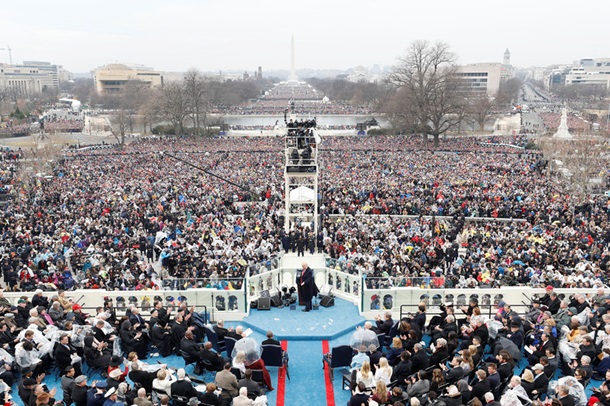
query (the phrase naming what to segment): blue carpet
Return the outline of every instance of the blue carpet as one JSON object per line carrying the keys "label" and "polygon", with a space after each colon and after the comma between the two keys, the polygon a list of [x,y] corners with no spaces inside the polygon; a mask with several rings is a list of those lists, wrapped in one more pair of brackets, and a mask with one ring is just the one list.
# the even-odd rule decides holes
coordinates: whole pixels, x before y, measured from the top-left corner
{"label": "blue carpet", "polygon": [[[285,405],[289,406],[294,405],[326,405],[325,384],[325,379],[322,361],[322,345],[321,341],[288,341],[288,352],[290,357],[289,370],[290,368],[291,381],[287,381],[286,388]],[[336,404],[343,405],[347,403],[349,397]],[[335,380],[340,382],[340,377],[336,377]],[[337,401],[337,392],[335,392],[335,401]],[[270,402],[270,406],[276,404]]]}
{"label": "blue carpet", "polygon": [[240,324],[262,334],[269,330],[273,331],[278,340],[307,340],[312,341],[331,340],[353,330],[356,326],[364,324],[364,318],[359,315],[358,308],[351,302],[335,298],[335,306],[328,308],[320,307],[318,311],[303,312],[299,310],[303,307],[297,307],[297,311],[286,308],[271,308],[271,310],[252,310],[249,316],[244,319]]}

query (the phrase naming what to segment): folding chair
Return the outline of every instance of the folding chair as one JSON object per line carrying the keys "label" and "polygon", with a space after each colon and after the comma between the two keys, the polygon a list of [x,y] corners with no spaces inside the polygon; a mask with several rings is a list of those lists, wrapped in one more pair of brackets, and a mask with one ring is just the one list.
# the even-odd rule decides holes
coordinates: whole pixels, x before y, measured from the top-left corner
{"label": "folding chair", "polygon": [[348,345],[341,345],[343,346],[333,347],[331,351],[331,357],[329,361],[325,359],[322,361],[329,364],[330,377],[331,381],[334,379],[334,368],[346,368],[350,366],[353,354],[353,349]]}
{"label": "folding chair", "polygon": [[288,379],[290,380],[290,376],[288,370],[288,360],[284,358],[283,350],[282,350],[281,346],[269,344],[267,345],[261,345],[262,350],[261,357],[266,367],[277,367],[284,370]]}
{"label": "folding chair", "polygon": [[233,358],[232,357],[232,355],[233,349],[237,340],[235,338],[231,337],[225,337],[225,347],[227,355],[227,357]]}
{"label": "folding chair", "polygon": [[[212,346],[216,352],[220,353],[225,350],[225,341],[223,340],[218,340],[218,337],[214,330],[207,327],[203,327],[207,338],[212,344]],[[226,355],[229,357],[232,355],[228,354]]]}
{"label": "folding chair", "polygon": [[182,350],[180,350],[180,353],[184,361],[185,365],[184,367],[186,372],[186,368],[190,365],[195,365],[195,367],[196,369],[197,359],[191,357],[189,354]]}

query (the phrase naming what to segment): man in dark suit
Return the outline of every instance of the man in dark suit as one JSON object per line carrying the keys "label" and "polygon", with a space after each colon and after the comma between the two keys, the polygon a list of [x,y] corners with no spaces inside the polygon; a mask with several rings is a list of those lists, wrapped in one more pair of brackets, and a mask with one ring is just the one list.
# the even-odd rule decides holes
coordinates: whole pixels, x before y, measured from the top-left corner
{"label": "man in dark suit", "polygon": [[202,360],[208,361],[211,366],[213,371],[221,371],[225,362],[222,356],[213,350],[212,343],[208,341],[204,343],[204,347],[200,354]]}
{"label": "man in dark suit", "polygon": [[410,376],[413,370],[409,352],[407,351],[403,351],[400,357],[400,361],[393,369],[393,373],[391,379],[393,381],[398,381],[400,385],[404,385],[406,383],[406,379]]}
{"label": "man in dark suit", "polygon": [[564,385],[559,385],[557,388],[557,398],[561,403],[562,406],[575,406],[575,400],[572,395],[569,394],[569,390],[568,386]]}
{"label": "man in dark suit", "polygon": [[275,345],[279,346],[281,345],[279,341],[275,339],[272,331],[267,331],[266,335],[267,339],[263,341],[262,341],[261,345]]}
{"label": "man in dark suit", "polygon": [[517,348],[521,349],[523,348],[524,338],[522,332],[520,331],[520,327],[518,323],[513,322],[509,325],[510,331],[511,332],[507,334],[507,338],[509,338],[517,347]]}
{"label": "man in dark suit", "polygon": [[540,364],[535,364],[532,368],[534,375],[534,384],[532,392],[532,395],[537,395],[539,396],[547,392],[548,386],[548,379],[544,372],[544,367]]}
{"label": "man in dark suit", "polygon": [[249,394],[251,393],[259,397],[262,393],[260,387],[258,383],[252,380],[252,370],[248,369],[247,368],[243,379],[241,379],[238,383],[239,388],[246,387]]}
{"label": "man in dark suit", "polygon": [[487,374],[488,372],[487,379],[490,384],[490,388],[495,388],[499,386],[501,382],[501,379],[499,373],[498,375],[497,368],[498,368],[496,363],[490,362],[491,363],[487,363]]}
{"label": "man in dark suit", "polygon": [[413,352],[411,355],[411,365],[413,371],[425,370],[429,364],[428,359],[428,355],[420,343],[416,343],[413,348]]}
{"label": "man in dark suit", "polygon": [[229,330],[225,328],[224,327],[224,321],[222,320],[218,320],[217,324],[213,326],[213,331],[216,333],[218,341],[223,341]]}
{"label": "man in dark suit", "polygon": [[425,325],[426,319],[425,307],[424,305],[420,305],[419,304],[417,313],[412,317],[408,317],[404,319],[410,324],[416,324],[419,326],[421,330],[423,330]]}
{"label": "man in dark suit", "polygon": [[76,406],[87,406],[87,395],[89,388],[87,385],[87,376],[81,375],[75,378],[75,384],[74,388],[72,392],[72,400]]}
{"label": "man in dark suit", "polygon": [[454,383],[458,381],[464,377],[464,370],[460,365],[462,361],[462,357],[456,356],[450,361],[451,368],[448,368],[445,364],[439,365],[444,372],[445,378],[446,383]]}
{"label": "man in dark suit", "polygon": [[173,311],[173,307],[171,306],[170,305],[167,309],[163,307],[163,305],[162,301],[158,300],[157,299],[154,303],[154,308],[157,309],[158,313],[157,318],[159,320],[164,320],[167,324],[168,322],[169,325],[171,312]]}
{"label": "man in dark suit", "polygon": [[175,395],[184,397],[187,399],[198,396],[198,392],[193,386],[191,382],[185,379],[186,374],[184,368],[177,369],[177,380],[171,384],[171,393],[173,397]]}
{"label": "man in dark suit", "polygon": [[[455,323],[455,319],[453,315],[446,315],[444,318],[433,326],[430,327],[431,342],[433,342],[437,339],[441,337],[447,339],[449,331],[454,331],[457,333],[458,328],[457,327],[457,323]],[[452,319],[452,322],[448,321]]]}
{"label": "man in dark suit", "polygon": [[366,393],[366,385],[362,382],[358,382],[357,389],[348,402],[348,406],[356,406],[367,405],[370,396]]}
{"label": "man in dark suit", "polygon": [[511,365],[506,358],[503,353],[498,353],[497,358],[499,363],[498,368],[498,373],[500,376],[501,381],[504,381],[507,377],[512,376],[513,372],[513,369]]}
{"label": "man in dark suit", "polygon": [[384,318],[385,319],[381,320],[381,315],[376,315],[375,320],[379,333],[380,334],[384,333],[382,334],[388,335],[394,323],[392,319],[391,311],[390,313],[389,311],[384,314]]}
{"label": "man in dark suit", "polygon": [[549,296],[550,296],[550,300],[548,302],[547,306],[551,314],[555,315],[559,311],[561,303],[561,301],[558,297],[556,292],[552,292]]}
{"label": "man in dark suit", "polygon": [[549,338],[546,333],[541,333],[541,340],[537,347],[531,345],[530,348],[534,351],[528,355],[528,361],[530,365],[536,364],[541,357],[545,355],[547,349],[554,348]]}
{"label": "man in dark suit", "polygon": [[194,340],[194,335],[191,330],[187,330],[184,337],[180,342],[180,350],[184,352],[191,360],[196,360],[197,364],[197,368],[200,372],[204,367],[202,359],[203,359],[203,350]]}
{"label": "man in dark suit", "polygon": [[309,267],[307,263],[303,262],[302,265],[302,272],[300,278],[300,283],[302,298],[305,303],[305,308],[301,311],[308,312],[312,310],[312,298],[318,294],[318,290],[315,284],[314,279],[313,270]]}
{"label": "man in dark suit", "polygon": [[135,362],[137,363],[132,363],[131,367],[131,371],[129,373],[129,378],[134,382],[139,382],[148,394],[152,391],[152,387],[154,379],[156,379],[156,373],[153,372],[143,371],[139,363]]}
{"label": "man in dark suit", "polygon": [[63,373],[67,367],[73,365],[75,370],[75,377],[81,374],[80,362],[73,363],[72,357],[77,355],[76,349],[71,346],[69,342],[69,336],[66,334],[62,334],[56,347],[54,355],[55,355],[55,360],[59,369]]}
{"label": "man in dark suit", "polygon": [[145,328],[147,328],[147,325],[144,319],[140,314],[140,310],[138,308],[134,307],[133,306],[131,313],[131,317],[130,315],[129,320],[137,331],[141,331]]}
{"label": "man in dark suit", "polygon": [[106,334],[103,330],[105,325],[104,321],[100,319],[96,323],[96,325],[92,328],[92,332],[95,339],[99,342],[105,342],[108,344],[112,344],[111,341],[114,340],[113,336],[109,334]]}
{"label": "man in dark suit", "polygon": [[485,401],[484,396],[486,393],[490,391],[490,383],[487,378],[487,374],[484,370],[480,369],[476,373],[477,380],[472,387],[471,392],[471,399],[478,398],[482,403]]}

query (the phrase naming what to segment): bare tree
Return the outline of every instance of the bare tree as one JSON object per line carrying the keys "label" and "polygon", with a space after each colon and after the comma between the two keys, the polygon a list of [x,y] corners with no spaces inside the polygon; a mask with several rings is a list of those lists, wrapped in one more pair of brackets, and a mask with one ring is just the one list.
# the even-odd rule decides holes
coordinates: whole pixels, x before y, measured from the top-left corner
{"label": "bare tree", "polygon": [[141,105],[138,113],[139,115],[139,121],[143,128],[143,132],[146,133],[147,131],[147,127],[152,131],[153,126],[158,120],[161,114],[160,109],[160,102],[161,92],[155,89],[151,89],[145,102]]}
{"label": "bare tree", "polygon": [[388,120],[392,127],[393,133],[413,133],[418,131],[418,124],[416,120],[416,113],[413,108],[414,106],[408,103],[408,98],[402,94],[408,90],[402,88],[387,95],[380,106],[379,111],[384,113],[386,119]]}
{"label": "bare tree", "polygon": [[405,56],[401,57],[388,79],[389,84],[397,91],[401,89],[404,100],[403,106],[411,106],[409,114],[414,116],[413,121],[417,123],[420,132],[427,136],[428,134],[433,136],[435,145],[438,145],[440,135],[457,126],[462,116],[464,106],[463,102],[464,98],[460,88],[460,82],[456,76],[457,67],[455,63],[456,57],[450,50],[448,45],[441,42],[434,44],[421,40],[412,42]]}
{"label": "bare tree", "polygon": [[112,134],[115,138],[121,147],[125,144],[125,140],[127,129],[131,126],[133,121],[133,115],[129,109],[124,108],[114,109],[114,111],[109,118],[110,122],[110,130]]}
{"label": "bare tree", "polygon": [[471,92],[467,98],[467,116],[471,118],[474,122],[478,124],[480,131],[484,131],[485,125],[491,116],[496,104],[495,99],[487,95],[487,92]]}
{"label": "bare tree", "polygon": [[577,200],[581,200],[597,185],[601,187],[603,183],[602,176],[606,173],[609,159],[607,143],[598,137],[586,135],[580,135],[571,140],[558,140],[549,137],[541,143],[543,152],[549,163],[548,170],[554,173],[568,192]]}
{"label": "bare tree", "polygon": [[177,82],[168,82],[162,90],[159,105],[159,110],[161,114],[166,120],[170,121],[175,128],[175,134],[179,135],[184,133],[185,125],[185,121],[189,113],[188,105],[189,107],[188,98],[183,83]]}
{"label": "bare tree", "polygon": [[191,68],[186,73],[184,79],[184,86],[186,95],[188,99],[188,104],[189,112],[192,116],[192,120],[195,128],[195,136],[201,135],[200,124],[203,123],[205,129],[207,126],[207,112],[209,104],[208,101],[208,88],[202,75],[196,68]]}

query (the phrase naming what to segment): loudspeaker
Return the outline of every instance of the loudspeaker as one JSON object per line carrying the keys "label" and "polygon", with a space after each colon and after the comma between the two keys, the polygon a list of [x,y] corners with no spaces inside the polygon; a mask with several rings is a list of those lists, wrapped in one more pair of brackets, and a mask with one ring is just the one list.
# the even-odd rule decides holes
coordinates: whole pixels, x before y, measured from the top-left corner
{"label": "loudspeaker", "polygon": [[271,299],[268,297],[262,297],[258,299],[257,304],[257,309],[260,310],[270,310]]}
{"label": "loudspeaker", "polygon": [[271,306],[276,307],[283,307],[283,303],[280,297],[278,296],[274,296],[270,298]]}
{"label": "loudspeaker", "polygon": [[330,307],[334,306],[334,297],[330,296],[325,296],[321,299],[320,304],[321,306],[326,307]]}

